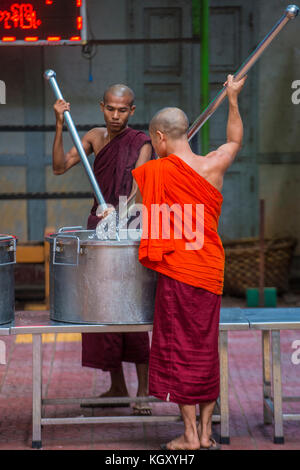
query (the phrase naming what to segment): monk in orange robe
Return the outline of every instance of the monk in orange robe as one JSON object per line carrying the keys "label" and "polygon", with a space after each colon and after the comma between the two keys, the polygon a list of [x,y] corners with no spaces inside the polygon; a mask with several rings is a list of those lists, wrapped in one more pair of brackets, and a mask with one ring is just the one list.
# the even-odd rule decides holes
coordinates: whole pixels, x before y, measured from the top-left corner
{"label": "monk in orange robe", "polygon": [[[230,74],[226,83],[229,102],[229,113],[227,129],[227,143],[205,156],[200,156],[193,153],[189,145],[187,136],[188,122],[185,114],[177,108],[166,108],[157,113],[152,120],[149,127],[152,143],[160,159],[151,161],[132,171],[140,191],[140,199],[143,203],[143,232],[139,252],[139,260],[145,266],[158,272],[158,280],[155,305],[154,322],[149,367],[149,393],[163,400],[175,402],[179,405],[185,428],[183,435],[162,446],[169,450],[217,449],[218,445],[212,437],[212,415],[215,403],[219,395],[219,361],[218,346],[219,318],[224,275],[224,250],[217,231],[223,198],[221,194],[224,174],[241,148],[243,136],[243,126],[238,107],[238,97],[247,77],[236,83]],[[196,405],[200,406],[200,424],[196,424]]]}

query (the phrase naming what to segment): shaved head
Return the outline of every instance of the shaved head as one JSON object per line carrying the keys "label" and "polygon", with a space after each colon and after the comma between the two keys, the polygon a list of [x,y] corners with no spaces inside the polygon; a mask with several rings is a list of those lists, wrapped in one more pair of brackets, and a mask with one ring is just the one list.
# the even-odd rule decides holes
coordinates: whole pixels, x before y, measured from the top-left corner
{"label": "shaved head", "polygon": [[186,135],[188,130],[189,124],[188,119],[186,115],[181,109],[173,107],[167,107],[157,112],[152,119],[149,126],[150,133],[155,133],[157,130],[168,136],[172,139],[179,139]]}
{"label": "shaved head", "polygon": [[107,95],[110,94],[119,97],[128,97],[128,102],[131,107],[134,103],[135,97],[133,90],[127,86],[123,84],[114,84],[116,85],[112,85],[105,90],[103,97],[103,102],[106,103],[107,99]]}

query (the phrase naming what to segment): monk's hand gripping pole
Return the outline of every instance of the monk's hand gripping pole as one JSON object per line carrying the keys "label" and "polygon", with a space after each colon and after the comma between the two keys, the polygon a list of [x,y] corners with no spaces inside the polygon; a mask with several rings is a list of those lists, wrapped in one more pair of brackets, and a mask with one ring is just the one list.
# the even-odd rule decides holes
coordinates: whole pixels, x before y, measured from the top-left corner
{"label": "monk's hand gripping pole", "polygon": [[[286,9],[284,14],[272,29],[260,43],[254,51],[242,65],[234,76],[234,80],[237,81],[241,80],[253,66],[266,49],[280,32],[289,21],[295,18],[299,13],[299,7],[296,5],[289,5]],[[223,102],[227,94],[226,88],[223,88],[219,93],[203,112],[195,121],[191,126],[188,132],[188,139],[191,140],[217,109]]]}

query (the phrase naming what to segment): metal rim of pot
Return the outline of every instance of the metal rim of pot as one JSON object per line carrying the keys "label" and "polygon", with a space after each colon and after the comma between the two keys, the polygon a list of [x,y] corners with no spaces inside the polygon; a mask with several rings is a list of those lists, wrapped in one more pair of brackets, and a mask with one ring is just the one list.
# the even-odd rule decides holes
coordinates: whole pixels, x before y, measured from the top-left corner
{"label": "metal rim of pot", "polygon": [[13,259],[10,261],[1,262],[1,258],[0,261],[0,267],[3,266],[11,265],[12,264],[16,264],[16,251],[17,237],[12,235],[2,234],[0,234],[0,247],[2,247],[6,248],[8,252],[13,252]]}

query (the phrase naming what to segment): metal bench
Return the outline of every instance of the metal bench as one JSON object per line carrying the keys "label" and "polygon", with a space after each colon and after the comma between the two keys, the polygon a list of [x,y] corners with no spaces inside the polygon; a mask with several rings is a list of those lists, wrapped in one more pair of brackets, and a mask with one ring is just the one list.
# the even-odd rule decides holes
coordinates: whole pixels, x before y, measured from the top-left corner
{"label": "metal bench", "polygon": [[[152,330],[152,325],[105,325],[69,324],[50,321],[45,313],[37,314],[37,312],[22,312],[22,314],[17,313],[14,324],[2,325],[1,334],[32,334],[33,340],[32,344],[33,350],[33,404],[32,417],[33,421],[32,438],[32,446],[39,449],[42,445],[42,438],[41,433],[43,425],[65,424],[102,423],[142,422],[146,423],[174,421],[182,420],[180,416],[117,416],[50,418],[43,418],[42,413],[42,405],[58,405],[62,404],[98,402],[112,403],[115,399],[75,398],[43,399],[42,394],[42,333],[58,333],[125,332],[148,331]],[[213,422],[220,422],[221,428],[221,443],[226,444],[230,443],[229,426],[228,383],[228,330],[249,330],[249,324],[240,308],[225,308],[221,310],[220,331],[220,371],[221,375],[219,409],[219,413],[213,415]],[[119,402],[136,402],[137,398],[115,398]],[[146,401],[160,401],[152,397]]]}
{"label": "metal bench", "polygon": [[[283,426],[283,420],[300,420],[300,414],[283,414],[282,407],[282,401],[300,401],[300,397],[282,397],[282,390],[280,352],[280,330],[300,329],[300,308],[278,308],[274,309],[266,308],[245,309],[237,308],[222,308],[220,320],[220,387],[219,414],[214,413],[213,422],[220,422],[221,428],[221,443],[230,444],[229,421],[228,376],[228,331],[257,329],[262,331],[262,357],[264,424],[270,424],[274,419],[274,443],[284,443]],[[119,416],[64,418],[42,418],[42,405],[99,402],[113,403],[114,399],[75,398],[43,399],[42,394],[42,333],[120,332],[147,331],[152,330],[152,325],[92,325],[58,323],[50,321],[45,313],[40,314],[27,312],[23,312],[21,315],[17,314],[14,324],[0,325],[0,335],[33,334],[33,410],[32,414],[33,426],[32,445],[36,448],[42,447],[41,432],[42,425],[67,424],[139,422],[150,423],[156,422],[179,421],[181,416]],[[126,402],[137,401],[137,398],[117,398],[118,402],[122,401]],[[270,355],[272,359],[272,375],[270,364]],[[149,401],[160,401],[152,397]],[[271,390],[271,380],[273,387],[273,398]],[[270,336],[273,340],[270,348]]]}
{"label": "metal bench", "polygon": [[[263,394],[264,424],[271,424],[274,418],[274,443],[284,444],[283,420],[300,420],[300,413],[287,414],[283,413],[282,406],[282,401],[300,401],[300,397],[295,396],[291,397],[286,397],[282,396],[281,361],[280,334],[280,330],[291,330],[300,329],[300,308],[255,308],[251,309],[243,309],[243,313],[248,320],[251,329],[257,329],[262,331],[262,360],[263,382]],[[272,359],[272,375],[271,372],[271,367],[270,356]],[[271,389],[271,379],[273,388],[273,397]]]}

